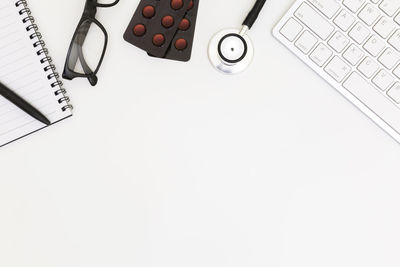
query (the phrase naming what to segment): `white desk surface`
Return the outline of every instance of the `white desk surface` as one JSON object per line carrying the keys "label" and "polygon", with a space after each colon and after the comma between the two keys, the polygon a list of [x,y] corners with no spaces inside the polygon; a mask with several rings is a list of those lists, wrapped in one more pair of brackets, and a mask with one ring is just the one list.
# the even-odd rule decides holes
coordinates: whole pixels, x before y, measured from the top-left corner
{"label": "white desk surface", "polygon": [[[315,74],[272,37],[271,29],[294,0],[269,0],[258,21],[250,33],[256,48],[256,59],[246,72],[235,77],[222,76],[209,65],[206,52],[209,38],[221,28],[239,26],[254,1],[201,0],[192,60],[187,64],[151,58],[122,39],[123,33],[139,1],[122,0],[115,8],[98,10],[97,17],[107,29],[110,42],[97,87],[93,88],[83,79],[65,83],[75,107],[73,118],[1,149],[0,200],[0,267],[107,267],[111,266],[128,267],[221,267],[364,266],[399,266],[400,236],[400,145],[385,133]],[[83,0],[30,0],[30,5],[58,68],[61,73],[71,36],[83,10]]]}

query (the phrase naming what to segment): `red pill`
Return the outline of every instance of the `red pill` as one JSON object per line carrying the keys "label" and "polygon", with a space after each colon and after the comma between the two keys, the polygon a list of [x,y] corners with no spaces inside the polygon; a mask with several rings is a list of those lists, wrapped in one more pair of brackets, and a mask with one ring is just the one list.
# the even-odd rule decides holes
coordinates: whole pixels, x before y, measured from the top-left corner
{"label": "red pill", "polygon": [[177,40],[176,39],[175,46],[177,50],[182,50],[186,49],[187,45],[187,41],[185,39],[181,38]]}
{"label": "red pill", "polygon": [[193,0],[191,0],[188,7],[188,10],[192,9],[194,4]]}
{"label": "red pill", "polygon": [[171,7],[176,10],[177,10],[183,7],[184,3],[183,4],[183,0],[171,0]]}
{"label": "red pill", "polygon": [[180,23],[178,28],[180,28],[178,29],[184,31],[188,29],[189,29],[190,25],[190,21],[188,19],[184,18],[185,19],[182,19]]}
{"label": "red pill", "polygon": [[144,25],[142,24],[138,24],[136,25],[135,25],[133,29],[134,35],[138,36],[139,37],[143,36],[146,32],[146,29]]}
{"label": "red pill", "polygon": [[155,14],[155,8],[153,6],[149,5],[147,7],[146,5],[143,9],[142,13],[144,17],[148,18],[152,18]]}
{"label": "red pill", "polygon": [[152,40],[154,45],[156,46],[160,46],[159,47],[163,45],[165,41],[165,38],[163,34],[156,34],[153,36],[153,40]]}
{"label": "red pill", "polygon": [[162,25],[166,28],[171,28],[169,27],[173,26],[174,22],[174,18],[172,16],[168,15],[166,17],[165,15],[162,19]]}

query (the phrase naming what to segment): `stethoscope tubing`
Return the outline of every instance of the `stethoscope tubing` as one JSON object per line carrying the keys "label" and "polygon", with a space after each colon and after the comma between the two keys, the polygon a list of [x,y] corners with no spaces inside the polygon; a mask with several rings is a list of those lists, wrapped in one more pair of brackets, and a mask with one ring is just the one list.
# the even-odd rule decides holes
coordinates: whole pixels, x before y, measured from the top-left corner
{"label": "stethoscope tubing", "polygon": [[253,7],[248,14],[245,19],[243,23],[243,26],[247,26],[250,30],[257,19],[266,2],[266,0],[257,0]]}

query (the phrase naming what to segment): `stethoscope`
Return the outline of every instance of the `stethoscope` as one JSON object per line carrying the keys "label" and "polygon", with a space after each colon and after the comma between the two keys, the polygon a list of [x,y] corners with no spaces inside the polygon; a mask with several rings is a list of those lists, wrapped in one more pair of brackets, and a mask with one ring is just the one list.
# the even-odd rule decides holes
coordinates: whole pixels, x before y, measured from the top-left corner
{"label": "stethoscope", "polygon": [[210,42],[208,52],[209,58],[212,65],[218,70],[226,74],[235,74],[241,72],[247,68],[252,61],[254,54],[254,49],[251,40],[247,34],[257,19],[266,1],[267,0],[257,0],[251,11],[249,13],[244,21],[241,29],[224,29],[214,35]]}

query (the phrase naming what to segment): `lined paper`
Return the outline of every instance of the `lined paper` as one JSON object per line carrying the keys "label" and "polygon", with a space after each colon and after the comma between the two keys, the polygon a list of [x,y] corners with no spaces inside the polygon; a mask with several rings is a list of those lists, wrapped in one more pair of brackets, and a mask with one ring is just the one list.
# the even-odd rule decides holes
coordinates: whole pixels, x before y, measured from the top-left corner
{"label": "lined paper", "polygon": [[[42,64],[40,61],[45,55],[38,56],[37,53],[42,47],[33,48],[33,43],[39,39],[30,39],[30,35],[35,31],[25,31],[30,22],[24,24],[22,20],[27,14],[21,16],[19,13],[23,6],[15,7],[16,0],[0,0],[0,81],[38,109],[53,123],[65,118],[71,115],[70,110],[62,112],[62,106],[66,106],[65,102],[60,104],[58,101],[62,96],[53,93],[61,87],[51,87],[52,83],[56,82],[55,78],[48,80],[48,75],[52,72],[45,72],[44,68],[48,63]],[[0,96],[0,146],[40,129],[46,126],[31,117],[8,101],[4,97]]]}

